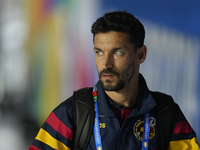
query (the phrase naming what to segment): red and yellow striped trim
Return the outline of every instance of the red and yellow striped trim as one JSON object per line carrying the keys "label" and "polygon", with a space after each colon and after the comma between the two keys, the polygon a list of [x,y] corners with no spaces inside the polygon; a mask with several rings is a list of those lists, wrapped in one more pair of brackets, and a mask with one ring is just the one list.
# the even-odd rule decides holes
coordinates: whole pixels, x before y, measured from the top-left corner
{"label": "red and yellow striped trim", "polygon": [[47,123],[55,130],[66,138],[71,141],[73,140],[73,131],[62,122],[52,111],[51,113],[47,119],[46,120]]}
{"label": "red and yellow striped trim", "polygon": [[64,150],[71,150],[70,148],[65,145],[61,142],[51,136],[48,132],[41,128],[39,132],[38,133],[38,134],[35,139],[40,141],[46,144],[55,149]]}
{"label": "red and yellow striped trim", "polygon": [[200,150],[200,146],[196,137],[193,137],[195,138],[185,140],[171,141],[169,146],[168,150]]}

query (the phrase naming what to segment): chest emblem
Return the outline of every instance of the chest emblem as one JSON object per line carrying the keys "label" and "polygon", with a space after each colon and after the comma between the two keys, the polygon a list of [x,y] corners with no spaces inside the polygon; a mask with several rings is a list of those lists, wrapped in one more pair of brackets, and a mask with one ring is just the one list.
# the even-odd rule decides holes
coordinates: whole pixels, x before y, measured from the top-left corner
{"label": "chest emblem", "polygon": [[[139,140],[143,140],[144,123],[144,120],[139,120],[134,124],[133,131],[135,135]],[[156,120],[154,117],[151,117],[150,122],[150,129],[149,136],[149,140],[153,138],[155,136],[155,132]]]}

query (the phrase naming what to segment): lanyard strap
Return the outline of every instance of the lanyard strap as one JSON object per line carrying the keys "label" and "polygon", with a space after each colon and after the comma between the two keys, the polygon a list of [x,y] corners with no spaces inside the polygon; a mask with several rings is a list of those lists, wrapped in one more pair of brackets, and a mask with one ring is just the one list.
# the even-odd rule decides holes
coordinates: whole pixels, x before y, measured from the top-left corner
{"label": "lanyard strap", "polygon": [[96,147],[97,150],[103,150],[101,139],[99,124],[98,110],[97,97],[97,86],[95,85],[94,89],[93,87],[93,92],[94,102],[95,108],[94,106],[95,110],[94,109],[95,113],[95,117],[94,128],[94,132]]}
{"label": "lanyard strap", "polygon": [[[97,150],[103,150],[101,139],[101,137],[99,125],[98,109],[97,98],[97,85],[95,85],[93,89],[93,95],[95,108],[94,106],[95,115],[94,130],[94,135],[95,139],[96,147]],[[148,150],[149,140],[150,124],[150,111],[149,111],[144,114],[144,126],[143,137],[142,146],[142,150]]]}
{"label": "lanyard strap", "polygon": [[150,111],[149,111],[145,113],[144,118],[144,126],[143,137],[142,146],[142,150],[148,150],[149,140],[150,125]]}

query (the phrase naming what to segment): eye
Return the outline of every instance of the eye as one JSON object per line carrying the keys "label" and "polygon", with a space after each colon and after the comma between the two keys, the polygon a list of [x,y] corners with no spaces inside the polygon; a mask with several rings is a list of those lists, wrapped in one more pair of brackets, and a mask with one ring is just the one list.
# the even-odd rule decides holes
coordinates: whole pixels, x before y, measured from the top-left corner
{"label": "eye", "polygon": [[95,53],[100,56],[104,54],[100,51],[96,51]]}
{"label": "eye", "polygon": [[116,51],[115,54],[118,55],[122,55],[122,52],[118,51]]}

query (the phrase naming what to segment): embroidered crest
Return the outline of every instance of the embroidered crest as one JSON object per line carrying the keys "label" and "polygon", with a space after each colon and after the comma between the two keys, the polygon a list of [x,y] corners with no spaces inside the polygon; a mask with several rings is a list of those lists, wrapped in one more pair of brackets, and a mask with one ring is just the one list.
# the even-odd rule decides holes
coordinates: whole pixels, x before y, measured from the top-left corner
{"label": "embroidered crest", "polygon": [[[135,135],[139,140],[143,140],[144,123],[144,120],[138,120],[134,125],[133,130]],[[151,116],[150,125],[149,140],[151,140],[155,135],[155,130],[156,120],[153,116],[152,118]]]}

